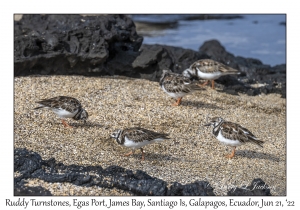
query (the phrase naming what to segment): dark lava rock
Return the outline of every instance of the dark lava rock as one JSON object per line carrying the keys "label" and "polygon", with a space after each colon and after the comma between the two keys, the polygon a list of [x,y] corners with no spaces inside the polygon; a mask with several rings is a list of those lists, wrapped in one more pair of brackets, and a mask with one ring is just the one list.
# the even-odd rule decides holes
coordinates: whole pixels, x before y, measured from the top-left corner
{"label": "dark lava rock", "polygon": [[14,171],[18,171],[23,174],[30,173],[31,173],[40,168],[41,168],[42,164],[42,159],[40,155],[34,152],[30,152],[26,150],[20,149],[16,149],[14,152]]}
{"label": "dark lava rock", "polygon": [[[73,165],[67,166],[61,163],[56,163],[55,159],[51,158],[48,160],[42,160],[40,155],[34,152],[19,148],[14,150],[14,164],[15,171],[21,172],[21,176],[14,179],[14,190],[15,196],[32,195],[51,195],[50,191],[41,187],[29,187],[24,185],[26,179],[31,178],[37,178],[49,182],[68,182],[80,186],[90,187],[95,185],[104,188],[116,188],[131,192],[135,195],[139,195],[144,196],[148,195],[157,196],[215,196],[213,189],[208,181],[196,181],[192,183],[183,185],[177,182],[172,183],[170,187],[168,187],[166,182],[158,178],[152,177],[145,172],[138,169],[135,173],[131,170],[126,169],[119,166],[112,165],[104,169],[100,166],[83,166]],[[260,196],[271,195],[269,186],[264,183],[261,179],[254,179],[250,186],[239,188],[229,190],[227,195],[232,196],[240,195],[249,196],[256,195]]]}
{"label": "dark lava rock", "polygon": [[24,184],[16,184],[14,187],[14,196],[52,196],[51,192],[50,191],[43,188],[41,186],[35,187],[24,186]]}
{"label": "dark lava rock", "polygon": [[183,185],[177,182],[176,182],[171,185],[167,195],[172,196],[177,196],[181,195],[186,196],[191,196],[195,195],[200,196],[215,196],[214,192],[213,194],[213,189],[207,181],[196,181],[190,184]]}
{"label": "dark lava rock", "polygon": [[258,178],[253,180],[250,186],[244,186],[241,188],[233,188],[228,191],[227,195],[230,196],[271,196],[270,189],[270,188],[262,179]]}
{"label": "dark lava rock", "polygon": [[137,74],[137,77],[140,78],[151,79],[149,80],[159,81],[162,73],[162,70],[167,69],[171,69],[173,72],[180,73],[191,65],[195,61],[200,59],[209,58],[206,54],[201,53],[191,50],[178,47],[174,47],[162,45],[142,45],[140,50],[140,54],[135,60],[132,65],[133,69]]}
{"label": "dark lava rock", "polygon": [[124,69],[128,60],[129,64],[132,60],[131,55],[135,58],[142,43],[143,38],[137,35],[133,21],[127,15],[101,15],[91,16],[69,15],[23,15],[22,20],[14,22],[14,72],[15,76],[20,76],[34,74],[70,74],[95,75],[114,74],[115,69],[109,69],[113,66],[106,64],[110,61],[117,62],[121,62]]}
{"label": "dark lava rock", "polygon": [[232,54],[226,51],[225,46],[224,48],[218,40],[210,40],[210,41],[203,42],[205,43],[199,48],[199,52],[201,52],[207,54],[212,59],[225,64],[229,66],[237,69],[238,67],[237,63],[235,61],[235,56]]}
{"label": "dark lava rock", "polygon": [[250,88],[252,89],[248,89],[247,93],[246,91],[247,95],[252,96],[254,96],[258,94],[258,90],[256,89],[254,89]]}
{"label": "dark lava rock", "polygon": [[113,165],[105,169],[100,166],[83,166],[73,165],[67,166],[61,163],[56,163],[55,159],[51,158],[48,160],[42,160],[39,154],[23,149],[17,148],[14,152],[15,171],[21,172],[21,176],[14,179],[15,187],[15,195],[51,195],[51,193],[40,187],[24,187],[24,179],[33,178],[37,178],[49,182],[68,182],[76,185],[89,187],[94,185],[104,188],[116,188],[132,192],[135,195],[144,195],[163,196],[170,195],[201,196],[210,196],[215,195],[212,188],[208,182],[202,181],[195,181],[194,183],[183,185],[179,183],[174,183],[168,188],[166,182],[158,178],[152,177],[143,171],[138,170],[134,173],[130,170],[117,166]]}

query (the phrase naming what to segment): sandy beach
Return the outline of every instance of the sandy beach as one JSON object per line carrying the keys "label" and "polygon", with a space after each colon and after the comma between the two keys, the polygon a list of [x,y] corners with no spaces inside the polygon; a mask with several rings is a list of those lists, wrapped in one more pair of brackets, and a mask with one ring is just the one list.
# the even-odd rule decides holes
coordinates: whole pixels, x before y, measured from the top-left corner
{"label": "sandy beach", "polygon": [[[93,166],[100,165],[105,168],[114,164],[132,170],[142,170],[150,175],[171,183],[176,181],[182,184],[190,183],[199,180],[207,180],[214,189],[215,195],[226,195],[230,188],[243,186],[251,183],[254,178],[260,178],[269,185],[272,195],[286,196],[286,99],[281,98],[279,94],[263,94],[256,96],[248,96],[243,94],[233,95],[225,93],[218,89],[213,90],[208,86],[202,91],[196,92],[183,98],[181,106],[176,107],[170,106],[175,101],[162,91],[157,82],[123,77],[45,76],[14,77],[14,147],[27,149],[39,153],[43,159],[55,158],[57,162],[61,162],[66,165],[75,164],[85,166]],[[211,134],[212,129],[204,127],[207,115],[211,117],[218,116],[222,117],[226,120],[240,124],[248,129],[261,140],[265,141],[263,149],[253,144],[246,144],[236,148],[236,156],[228,160],[225,155],[231,153],[231,148],[223,145]],[[117,144],[115,140],[110,138],[110,133],[117,129],[137,126],[169,134],[170,139],[163,142],[145,146],[145,161],[141,161],[141,155],[140,151],[129,157],[123,157],[130,149]],[[90,115],[86,123],[67,119],[68,123],[75,128],[65,128],[58,117],[52,112],[48,110],[32,110],[37,106],[35,102],[41,99],[54,97],[59,95],[70,96],[78,99]],[[48,183],[41,180],[33,179],[28,181],[27,186],[41,186],[49,190],[54,195],[131,195],[131,193],[120,190],[82,187],[66,183]]]}

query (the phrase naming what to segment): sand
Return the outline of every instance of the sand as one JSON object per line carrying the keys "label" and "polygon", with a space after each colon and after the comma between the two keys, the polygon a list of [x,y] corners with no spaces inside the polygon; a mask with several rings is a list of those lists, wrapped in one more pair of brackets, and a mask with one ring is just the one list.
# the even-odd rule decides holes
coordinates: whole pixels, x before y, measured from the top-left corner
{"label": "sand", "polygon": [[[134,171],[142,170],[150,175],[171,183],[176,181],[185,184],[200,180],[207,180],[214,189],[215,195],[226,195],[229,188],[249,185],[254,178],[260,178],[269,185],[272,195],[286,196],[286,99],[281,98],[279,94],[248,96],[243,94],[233,95],[225,93],[218,89],[214,90],[208,87],[203,90],[184,97],[181,106],[176,107],[170,106],[175,101],[162,91],[157,82],[121,77],[48,76],[30,77],[15,77],[14,90],[14,147],[27,149],[39,153],[43,159],[55,158],[57,162],[61,162],[67,165],[74,164],[86,166],[95,166],[100,165],[105,168],[111,165],[117,165]],[[229,121],[238,123],[247,128],[260,139],[265,141],[263,149],[253,144],[246,144],[236,148],[236,156],[228,160],[225,155],[231,153],[231,148],[223,145],[211,134],[212,128],[203,127],[207,114],[211,117],[219,116]],[[117,129],[139,126],[148,129],[168,133],[171,139],[163,142],[145,146],[145,161],[141,161],[141,154],[138,149],[134,155],[127,157],[121,156],[131,150],[117,144],[115,140],[110,138],[110,133]],[[32,110],[37,106],[35,102],[41,99],[54,97],[61,95],[69,96],[77,98],[90,115],[87,124],[70,119],[66,121],[75,128],[65,128],[58,117],[52,112],[48,110]],[[132,193],[114,189],[110,190],[97,187],[89,188],[76,186],[69,183],[48,183],[42,180],[32,179],[27,181],[29,186],[41,186],[49,190],[54,195],[130,195]]]}

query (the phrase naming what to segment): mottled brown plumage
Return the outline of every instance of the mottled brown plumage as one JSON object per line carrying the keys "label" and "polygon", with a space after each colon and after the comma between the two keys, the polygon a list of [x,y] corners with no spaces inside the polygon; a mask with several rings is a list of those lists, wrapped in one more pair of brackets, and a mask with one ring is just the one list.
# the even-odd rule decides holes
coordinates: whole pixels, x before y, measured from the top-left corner
{"label": "mottled brown plumage", "polygon": [[[212,81],[212,86],[214,89],[214,80],[215,80],[222,76],[230,74],[238,74],[241,72],[224,64],[210,59],[202,59],[195,62],[187,69],[183,71],[182,75],[183,75],[192,79],[192,78],[210,80]],[[208,83],[208,80],[207,82],[202,85],[205,85]]]}
{"label": "mottled brown plumage", "polygon": [[261,147],[263,147],[262,145],[264,142],[260,140],[259,140],[247,129],[236,123],[228,122],[223,122],[221,126],[222,131],[222,135],[227,139],[236,139],[243,143],[251,142],[252,143],[256,144]]}
{"label": "mottled brown plumage", "polygon": [[163,70],[163,73],[159,83],[164,92],[165,92],[169,95],[177,100],[177,101],[174,105],[179,105],[183,96],[184,96],[198,90],[204,90],[188,78],[180,74],[173,73],[171,70]]}
{"label": "mottled brown plumage", "polygon": [[126,128],[122,130],[121,129],[114,131],[111,135],[112,138],[115,138],[118,144],[128,147],[132,149],[132,152],[124,155],[127,156],[133,154],[136,149],[140,148],[142,152],[142,160],[144,160],[144,152],[142,148],[144,146],[155,142],[162,141],[166,139],[169,139],[168,134],[160,133],[142,128],[136,127],[132,128]]}
{"label": "mottled brown plumage", "polygon": [[220,117],[214,117],[205,126],[212,126],[213,128],[212,134],[222,143],[228,146],[230,146],[234,147],[232,153],[227,157],[232,158],[234,155],[236,146],[239,146],[245,143],[253,143],[261,147],[264,147],[261,145],[265,142],[260,140],[257,137],[247,129],[240,125],[236,123],[226,121]]}
{"label": "mottled brown plumage", "polygon": [[34,108],[37,109],[43,108],[46,107],[51,108],[62,109],[66,110],[72,113],[80,109],[82,109],[81,103],[76,99],[71,97],[65,96],[60,96],[56,97],[48,99],[43,99],[40,101],[35,102],[38,103],[42,105],[42,106]]}
{"label": "mottled brown plumage", "polygon": [[221,72],[223,75],[228,74],[238,74],[239,72],[239,71],[224,64],[210,59],[202,59],[193,63],[190,67],[191,70],[192,68],[195,72],[197,69],[204,73],[212,73]]}
{"label": "mottled brown plumage", "polygon": [[[44,99],[35,103],[42,105],[33,109],[37,109],[46,108],[51,110],[61,118],[72,118],[75,120],[84,120],[85,123],[88,117],[88,113],[82,107],[80,102],[76,99],[71,97],[65,96],[60,96],[48,99]],[[67,122],[62,119],[62,123],[67,127],[71,127]]]}

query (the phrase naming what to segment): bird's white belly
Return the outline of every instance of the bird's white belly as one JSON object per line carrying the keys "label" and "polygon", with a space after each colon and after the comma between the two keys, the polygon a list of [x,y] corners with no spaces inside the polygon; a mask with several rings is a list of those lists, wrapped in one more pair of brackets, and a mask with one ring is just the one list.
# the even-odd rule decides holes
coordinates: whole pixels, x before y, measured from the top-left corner
{"label": "bird's white belly", "polygon": [[217,79],[223,75],[219,72],[208,73],[204,73],[198,70],[197,69],[198,77],[201,77],[199,78],[209,80],[213,80]]}
{"label": "bird's white belly", "polygon": [[243,144],[242,142],[241,144],[241,142],[237,140],[233,140],[225,138],[222,134],[221,131],[220,131],[217,137],[218,140],[223,144],[229,146],[239,146]]}
{"label": "bird's white belly", "polygon": [[52,109],[54,113],[60,117],[61,118],[73,118],[76,114],[76,112],[72,113],[63,109]]}
{"label": "bird's white belly", "polygon": [[149,144],[161,141],[165,140],[164,139],[158,138],[159,139],[155,139],[151,141],[145,140],[147,141],[137,142],[136,142],[129,140],[125,135],[125,139],[124,146],[129,147],[133,149],[137,149]]}
{"label": "bird's white belly", "polygon": [[188,94],[184,92],[176,92],[178,93],[168,92],[164,87],[163,85],[162,87],[163,91],[173,98],[177,99],[186,95]]}

